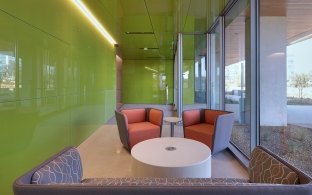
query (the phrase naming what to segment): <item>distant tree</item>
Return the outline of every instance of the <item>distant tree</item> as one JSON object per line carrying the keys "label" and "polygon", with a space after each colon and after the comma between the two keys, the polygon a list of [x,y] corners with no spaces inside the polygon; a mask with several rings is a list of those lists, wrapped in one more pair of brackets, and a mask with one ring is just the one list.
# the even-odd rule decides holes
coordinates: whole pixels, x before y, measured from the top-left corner
{"label": "distant tree", "polygon": [[306,74],[304,73],[302,74],[294,74],[296,75],[292,76],[291,81],[291,86],[296,87],[294,88],[298,88],[298,89],[299,95],[298,93],[300,100],[301,98],[301,102],[302,104],[303,93],[303,89],[311,86],[312,85],[308,82],[312,79],[312,76],[310,74]]}

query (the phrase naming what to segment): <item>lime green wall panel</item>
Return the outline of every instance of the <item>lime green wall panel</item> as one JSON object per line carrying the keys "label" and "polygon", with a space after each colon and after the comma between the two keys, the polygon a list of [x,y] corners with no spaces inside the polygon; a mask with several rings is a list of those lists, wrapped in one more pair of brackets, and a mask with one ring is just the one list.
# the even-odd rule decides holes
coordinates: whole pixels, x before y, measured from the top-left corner
{"label": "lime green wall panel", "polygon": [[[0,32],[0,158],[0,175],[6,175],[0,178],[0,194],[12,195],[12,182],[19,176],[63,148],[69,145],[77,146],[106,121],[113,116],[116,103],[116,87],[115,48],[102,37],[98,32],[71,3],[71,1],[57,0],[41,0],[13,1],[0,0],[0,22],[3,27]],[[109,15],[109,26],[117,30],[117,16],[110,17],[115,13],[111,11]],[[108,10],[112,6],[117,6],[117,1],[108,5],[101,4],[102,10]]]}
{"label": "lime green wall panel", "polygon": [[67,30],[71,23],[71,16],[70,18],[71,11],[69,11],[72,6],[70,1],[58,0],[22,0],[24,1],[16,0],[0,0],[1,10],[2,10],[35,28],[59,39],[69,42],[70,40],[71,32]]}
{"label": "lime green wall panel", "polygon": [[122,79],[122,85],[123,103],[131,103],[154,104],[166,104],[166,92],[165,87],[168,83],[169,99],[168,103],[173,103],[173,62],[170,60],[123,60]]}

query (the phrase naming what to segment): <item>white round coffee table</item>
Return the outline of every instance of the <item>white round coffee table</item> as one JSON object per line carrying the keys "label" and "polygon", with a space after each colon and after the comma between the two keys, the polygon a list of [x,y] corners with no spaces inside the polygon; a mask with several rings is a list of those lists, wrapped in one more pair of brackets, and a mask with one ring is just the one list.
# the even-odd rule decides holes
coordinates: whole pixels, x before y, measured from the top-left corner
{"label": "white round coffee table", "polygon": [[132,148],[131,153],[133,159],[132,164],[132,171],[134,176],[141,177],[170,177],[193,178],[207,178],[211,177],[211,150],[204,144],[200,142],[193,140],[184,138],[170,137],[163,137],[161,138],[157,138],[144,141],[137,144]]}
{"label": "white round coffee table", "polygon": [[174,124],[178,123],[178,122],[182,121],[182,119],[177,117],[165,117],[163,120],[170,123],[170,131],[171,129],[170,133],[171,131],[170,136],[173,137],[174,137]]}

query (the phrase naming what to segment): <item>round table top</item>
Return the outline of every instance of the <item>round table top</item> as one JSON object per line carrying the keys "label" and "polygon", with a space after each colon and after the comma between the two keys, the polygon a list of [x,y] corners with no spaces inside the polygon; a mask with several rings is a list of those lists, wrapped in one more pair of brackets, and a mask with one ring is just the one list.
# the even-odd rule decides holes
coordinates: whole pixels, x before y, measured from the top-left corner
{"label": "round table top", "polygon": [[174,123],[181,121],[183,119],[176,117],[165,117],[164,120],[165,121],[169,122]]}
{"label": "round table top", "polygon": [[191,166],[202,163],[207,160],[211,157],[211,151],[209,147],[202,143],[194,140],[184,138],[172,137],[164,137],[160,138],[157,138],[146,140],[137,144],[132,148],[131,153],[132,157],[141,162],[147,164],[155,166],[164,167],[182,167]]}

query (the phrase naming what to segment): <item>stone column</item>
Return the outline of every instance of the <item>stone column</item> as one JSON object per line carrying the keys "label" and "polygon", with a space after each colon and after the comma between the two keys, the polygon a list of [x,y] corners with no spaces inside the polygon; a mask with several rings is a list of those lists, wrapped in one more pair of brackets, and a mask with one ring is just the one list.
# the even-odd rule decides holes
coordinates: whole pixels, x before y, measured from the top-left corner
{"label": "stone column", "polygon": [[286,58],[287,36],[287,25],[285,16],[261,16],[260,21],[260,126],[287,126],[287,71]]}

